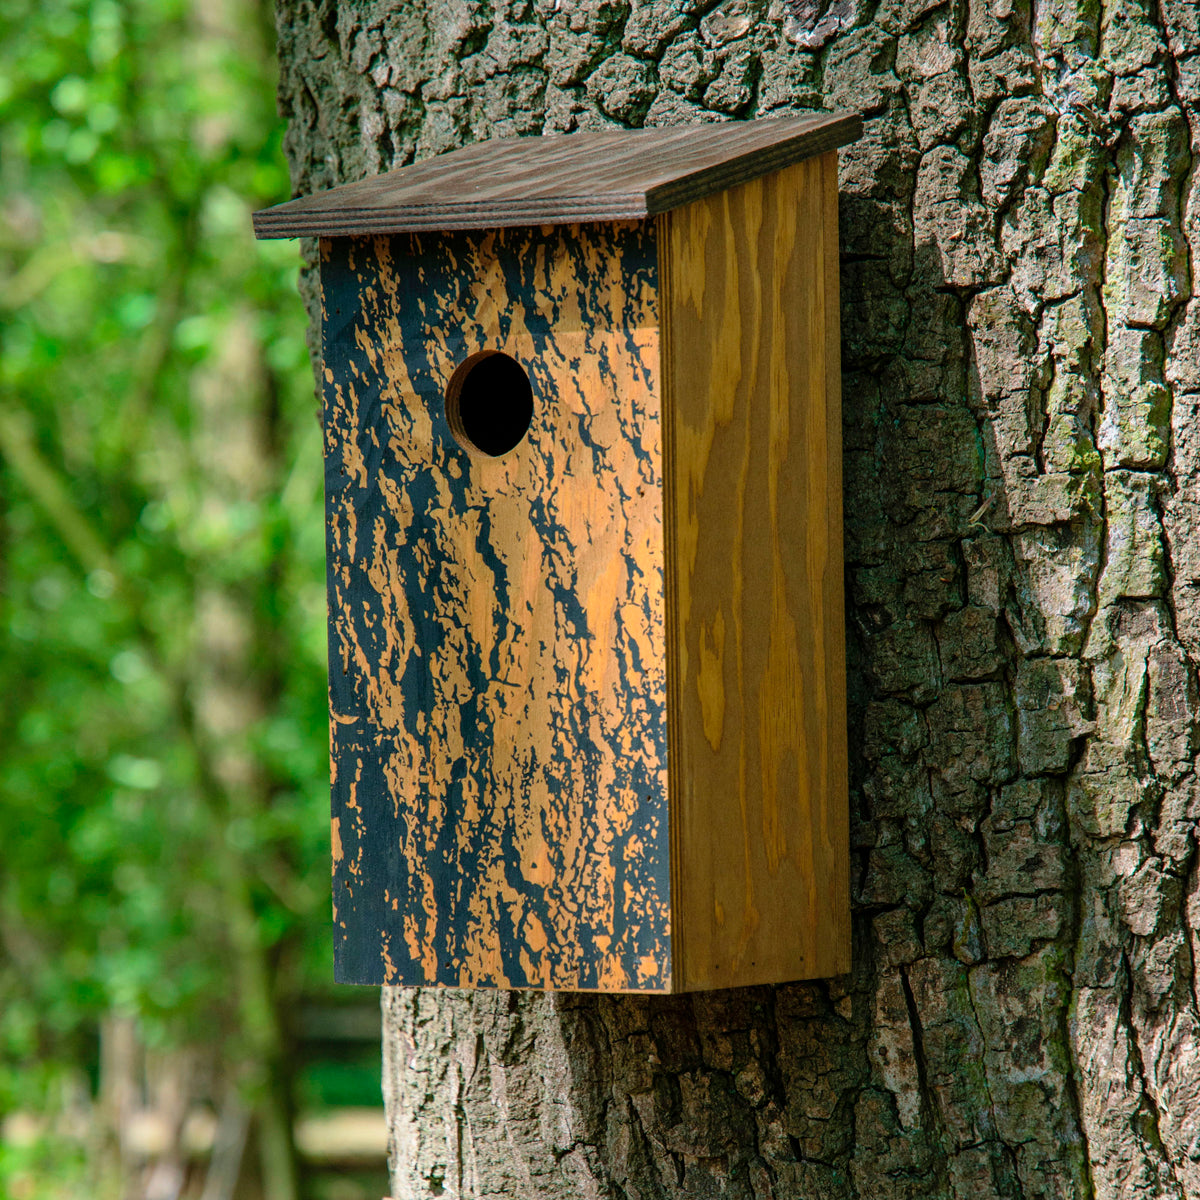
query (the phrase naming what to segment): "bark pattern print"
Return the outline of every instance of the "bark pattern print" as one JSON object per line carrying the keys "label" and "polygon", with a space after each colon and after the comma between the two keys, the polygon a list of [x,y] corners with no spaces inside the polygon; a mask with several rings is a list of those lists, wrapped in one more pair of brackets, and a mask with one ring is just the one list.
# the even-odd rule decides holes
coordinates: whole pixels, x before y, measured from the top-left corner
{"label": "bark pattern print", "polygon": [[853,975],[825,982],[665,999],[387,991],[385,1069],[394,1145],[393,1196],[852,1198],[1200,1198],[1200,1065],[1195,668],[1200,649],[1200,304],[1191,295],[1200,235],[1200,8],[1188,0],[884,0],[826,4],[768,0],[517,0],[334,4],[280,0],[281,95],[297,192],[311,191],[489,135],[766,116],[816,107],[862,111],[867,133],[840,157],[851,768],[856,918]]}
{"label": "bark pattern print", "polygon": [[[671,978],[667,830],[663,560],[654,225],[628,224],[431,237],[408,235],[322,241],[331,718],[336,966],[345,982],[663,990]],[[507,353],[529,375],[533,420],[514,449],[495,457],[460,444],[449,421],[447,391],[456,367],[487,351]]]}

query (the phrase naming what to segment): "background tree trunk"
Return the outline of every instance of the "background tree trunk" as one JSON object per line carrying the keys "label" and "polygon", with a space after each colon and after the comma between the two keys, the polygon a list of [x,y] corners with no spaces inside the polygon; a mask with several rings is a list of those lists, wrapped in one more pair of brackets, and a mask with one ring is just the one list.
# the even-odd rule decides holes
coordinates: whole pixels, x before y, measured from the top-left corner
{"label": "background tree trunk", "polygon": [[385,1086],[394,1141],[394,1197],[871,1197],[1200,1197],[1200,1027],[1197,1020],[1196,677],[1200,624],[1200,303],[1191,299],[1192,264],[1200,247],[1200,188],[1193,162],[1200,135],[1200,9],[1190,0],[777,1],[411,0],[340,5],[280,0],[282,91],[296,191],[306,193],[492,135],[766,116],[814,106],[862,111],[867,134],[840,159],[855,924],[854,975],[826,982],[661,999],[393,990],[385,994]]}

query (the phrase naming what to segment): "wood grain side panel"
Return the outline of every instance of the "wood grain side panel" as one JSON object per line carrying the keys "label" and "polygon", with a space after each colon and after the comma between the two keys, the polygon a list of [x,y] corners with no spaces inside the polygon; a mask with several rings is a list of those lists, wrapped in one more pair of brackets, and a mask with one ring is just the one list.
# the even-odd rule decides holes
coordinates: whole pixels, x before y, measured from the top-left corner
{"label": "wood grain side panel", "polygon": [[[655,247],[653,226],[633,225],[474,234],[323,241],[336,973],[345,982],[654,991],[671,988],[666,809],[665,657]],[[536,409],[529,435],[511,454],[493,460],[460,447],[446,422],[443,391],[456,365],[483,348],[503,350],[527,367]]]}
{"label": "wood grain side panel", "polygon": [[837,327],[836,155],[829,154],[660,217],[664,384],[673,864],[677,984],[687,990],[830,976],[849,967],[849,871],[841,525],[839,346]]}

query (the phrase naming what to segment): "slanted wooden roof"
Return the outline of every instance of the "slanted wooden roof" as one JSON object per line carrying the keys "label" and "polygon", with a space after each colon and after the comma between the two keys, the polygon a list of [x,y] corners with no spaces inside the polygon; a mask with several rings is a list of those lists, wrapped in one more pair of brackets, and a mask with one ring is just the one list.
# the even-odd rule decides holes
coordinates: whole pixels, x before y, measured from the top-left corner
{"label": "slanted wooden roof", "polygon": [[501,139],[474,144],[400,169],[254,213],[254,227],[257,238],[352,235],[408,231],[430,231],[647,218],[855,141],[862,134],[861,118],[851,114],[818,114],[804,117]]}

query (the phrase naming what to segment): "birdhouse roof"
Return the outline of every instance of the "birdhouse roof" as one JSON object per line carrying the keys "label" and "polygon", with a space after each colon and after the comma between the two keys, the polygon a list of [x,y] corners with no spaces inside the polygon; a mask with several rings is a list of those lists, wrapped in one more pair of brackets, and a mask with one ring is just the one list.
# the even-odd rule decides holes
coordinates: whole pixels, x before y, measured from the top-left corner
{"label": "birdhouse roof", "polygon": [[254,213],[254,229],[258,238],[353,235],[640,219],[667,211],[850,143],[861,135],[862,123],[858,115],[835,113],[776,119],[498,139],[474,144],[405,167]]}

